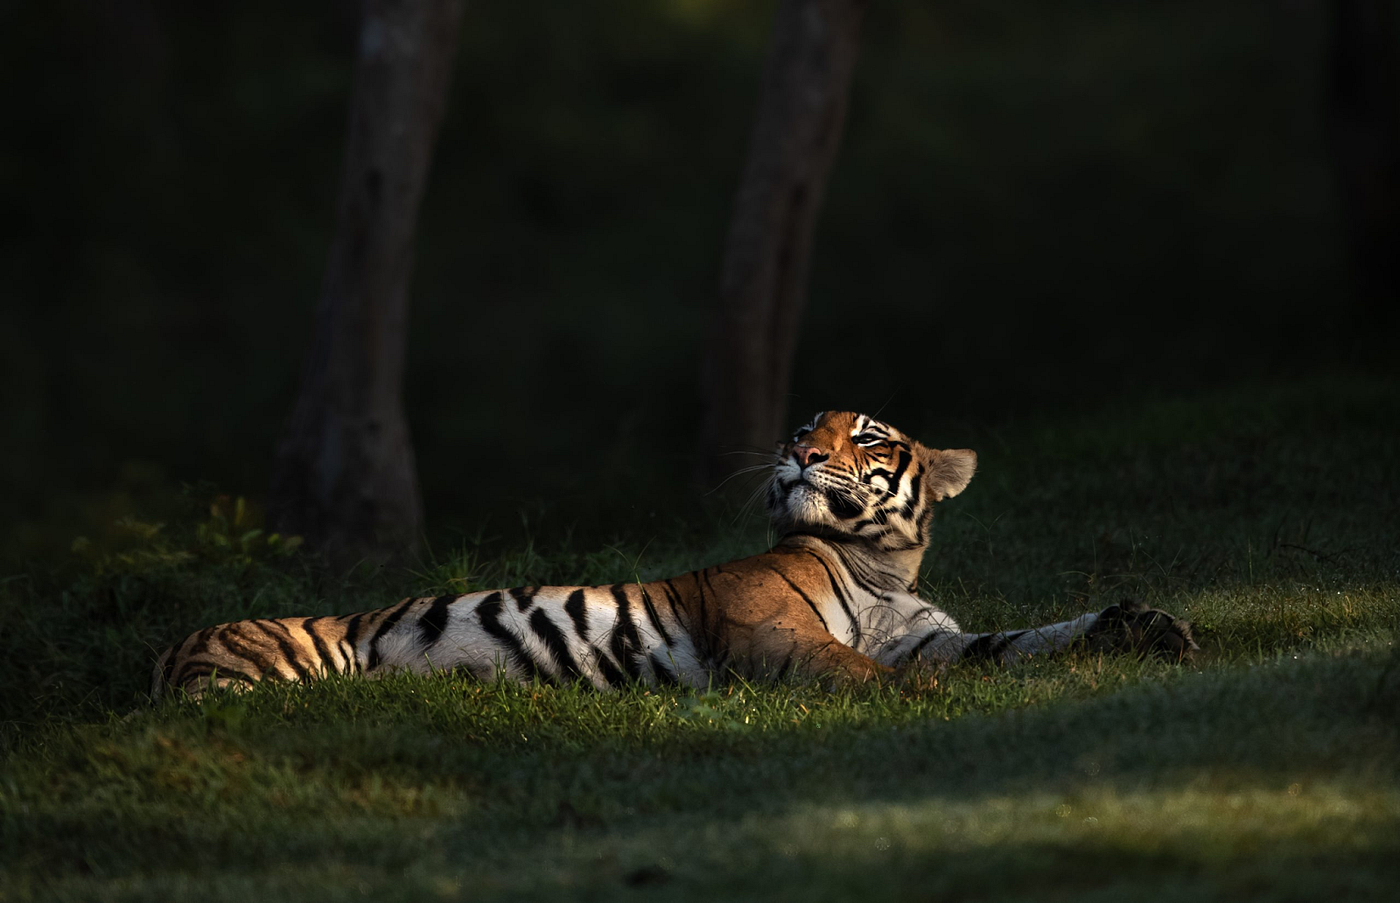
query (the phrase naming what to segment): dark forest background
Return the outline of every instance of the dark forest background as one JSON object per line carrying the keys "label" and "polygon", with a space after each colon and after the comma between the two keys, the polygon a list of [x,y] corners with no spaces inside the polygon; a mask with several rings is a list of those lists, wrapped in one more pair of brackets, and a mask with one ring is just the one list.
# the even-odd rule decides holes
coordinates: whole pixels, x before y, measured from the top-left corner
{"label": "dark forest background", "polygon": [[[977,2],[871,4],[842,144],[821,215],[789,409],[793,422],[830,407],[872,411],[937,445],[1010,421],[1355,368],[1391,373],[1389,324],[1355,293],[1332,138],[1333,35],[1329,5],[1315,2]],[[257,498],[264,491],[308,342],[333,222],[358,17],[355,3],[79,3],[0,3],[0,83],[5,109],[0,151],[0,270],[0,533],[37,550],[196,480]],[[724,234],[746,146],[773,4],[715,0],[584,0],[545,4],[471,2],[418,230],[405,396],[431,529],[513,523],[521,509],[557,523],[625,521],[673,499],[693,500],[701,347],[714,303]]]}

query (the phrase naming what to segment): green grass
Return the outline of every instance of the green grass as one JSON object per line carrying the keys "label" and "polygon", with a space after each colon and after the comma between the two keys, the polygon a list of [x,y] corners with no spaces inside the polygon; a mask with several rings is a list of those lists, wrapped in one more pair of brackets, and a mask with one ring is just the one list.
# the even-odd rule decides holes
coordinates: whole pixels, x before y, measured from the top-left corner
{"label": "green grass", "polygon": [[332,612],[378,604],[407,593],[542,581],[601,582],[682,570],[761,547],[762,525],[699,513],[617,536],[540,536],[523,546],[464,541],[409,571],[330,578],[305,555],[278,556],[238,524],[198,511],[158,531],[128,523],[124,546],[103,538],[64,563],[19,568],[0,588],[0,738],[0,899],[479,899],[484,897],[898,899],[1390,899],[1400,879],[1400,557],[1394,525],[1400,512],[1400,388],[1337,379],[1170,402],[950,437],[980,450],[982,473],[940,516],[923,587],[970,627],[1047,621],[1131,594],[1195,620],[1203,652],[1190,666],[1079,654],[1007,668],[953,667],[924,682],[828,693],[806,685],[596,693],[572,687],[485,685],[454,679],[332,680],[150,707],[142,702],[152,651],[189,629],[228,617]]}

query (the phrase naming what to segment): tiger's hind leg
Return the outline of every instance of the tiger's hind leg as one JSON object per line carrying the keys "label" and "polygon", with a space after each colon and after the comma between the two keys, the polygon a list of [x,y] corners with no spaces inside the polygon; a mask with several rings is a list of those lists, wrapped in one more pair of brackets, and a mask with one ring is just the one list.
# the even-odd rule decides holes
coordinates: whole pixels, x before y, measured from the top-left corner
{"label": "tiger's hind leg", "polygon": [[793,673],[810,678],[814,677],[833,687],[870,682],[893,673],[891,668],[849,647],[832,637],[805,655],[800,665],[793,669]]}
{"label": "tiger's hind leg", "polygon": [[205,694],[215,690],[239,693],[252,689],[254,685],[247,677],[229,675],[218,673],[217,669],[206,674],[193,674],[186,678],[185,682],[172,691],[195,700],[202,698]]}
{"label": "tiger's hind leg", "polygon": [[172,693],[194,699],[198,699],[211,690],[231,689],[236,692],[251,689],[257,681],[254,677],[228,668],[220,669],[217,665],[197,664],[182,670],[178,681],[172,680],[171,662],[177,647],[171,647],[158,660],[154,669],[150,699],[155,702]]}
{"label": "tiger's hind leg", "polygon": [[927,634],[896,662],[886,664],[904,664],[918,662],[991,661],[1006,664],[1024,657],[1056,653],[1082,643],[1092,651],[1157,656],[1173,661],[1188,659],[1199,648],[1194,639],[1190,623],[1136,601],[1128,601],[1069,620],[1035,628],[978,634],[941,629]]}

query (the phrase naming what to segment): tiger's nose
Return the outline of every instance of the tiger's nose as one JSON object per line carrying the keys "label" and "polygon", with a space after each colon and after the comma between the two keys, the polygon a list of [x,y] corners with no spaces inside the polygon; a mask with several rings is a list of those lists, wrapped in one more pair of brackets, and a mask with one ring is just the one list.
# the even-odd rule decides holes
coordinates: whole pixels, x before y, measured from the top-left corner
{"label": "tiger's nose", "polygon": [[814,464],[828,459],[829,455],[811,446],[798,444],[793,447],[793,456],[801,468],[805,468]]}

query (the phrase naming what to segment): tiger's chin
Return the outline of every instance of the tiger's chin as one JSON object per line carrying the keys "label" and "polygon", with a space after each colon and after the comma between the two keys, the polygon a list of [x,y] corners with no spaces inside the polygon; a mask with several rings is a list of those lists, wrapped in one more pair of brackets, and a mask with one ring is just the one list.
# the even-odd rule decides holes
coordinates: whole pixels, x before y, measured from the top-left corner
{"label": "tiger's chin", "polygon": [[816,528],[844,533],[848,531],[848,527],[833,509],[829,495],[821,489],[806,482],[800,482],[791,486],[782,498],[780,516],[774,520],[785,523],[790,528]]}
{"label": "tiger's chin", "polygon": [[786,500],[786,509],[788,517],[795,525],[831,525],[835,523],[835,519],[829,507],[825,494],[808,484],[800,483],[789,490]]}

